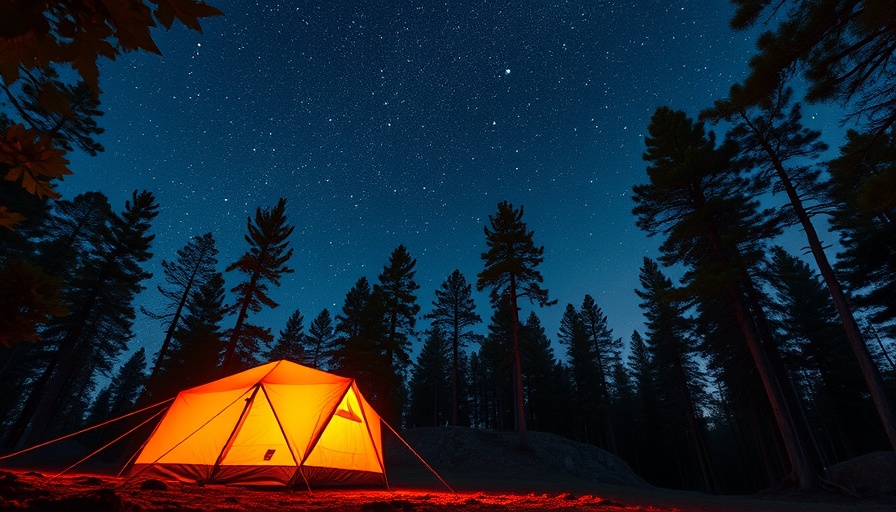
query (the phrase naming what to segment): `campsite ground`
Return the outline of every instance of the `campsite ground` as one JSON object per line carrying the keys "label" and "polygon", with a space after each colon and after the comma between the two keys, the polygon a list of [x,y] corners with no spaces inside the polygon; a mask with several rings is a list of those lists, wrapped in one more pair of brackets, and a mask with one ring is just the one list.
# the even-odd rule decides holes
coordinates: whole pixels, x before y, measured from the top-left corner
{"label": "campsite ground", "polygon": [[[312,493],[302,490],[270,490],[138,480],[128,481],[114,477],[78,474],[54,478],[34,472],[1,472],[0,477],[0,510],[112,512],[160,511],[211,512],[355,511],[366,512],[493,512],[523,510],[566,511],[683,511],[743,512],[750,511],[829,512],[894,510],[896,503],[892,500],[854,500],[831,494],[799,494],[777,495],[774,500],[745,497],[721,497],[653,489],[633,489],[610,485],[598,485],[566,491],[516,490],[511,491],[481,490],[465,490],[468,484],[475,488],[475,482],[463,482],[456,495],[446,491],[395,488],[391,491],[379,490],[325,490]],[[551,488],[563,482],[546,482]],[[508,481],[510,487],[519,485]]]}
{"label": "campsite ground", "polygon": [[[756,496],[716,496],[654,488],[639,478],[621,460],[597,448],[539,432],[530,432],[530,451],[515,450],[513,434],[457,428],[432,429],[414,429],[405,433],[405,437],[457,492],[452,493],[394,438],[384,440],[385,461],[392,490],[348,490],[258,489],[147,480],[137,475],[129,480],[113,476],[119,467],[95,462],[77,468],[82,472],[53,476],[80,456],[72,444],[54,445],[6,467],[19,469],[0,470],[0,511],[29,510],[51,512],[71,511],[88,512],[186,511],[191,512],[284,511],[439,512],[496,512],[522,510],[571,511],[575,510],[612,511],[746,512],[751,511],[791,512],[896,511],[896,495],[892,491],[861,499],[837,492],[766,492]],[[891,483],[893,472],[882,465],[877,468],[882,480]],[[871,473],[868,460],[860,462],[861,473]]]}

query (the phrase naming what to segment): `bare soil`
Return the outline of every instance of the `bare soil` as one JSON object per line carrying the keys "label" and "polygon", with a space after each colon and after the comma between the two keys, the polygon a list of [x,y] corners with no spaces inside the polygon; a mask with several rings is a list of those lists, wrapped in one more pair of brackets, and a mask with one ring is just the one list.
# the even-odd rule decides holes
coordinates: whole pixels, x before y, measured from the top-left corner
{"label": "bare soil", "polygon": [[[0,511],[95,512],[180,511],[192,512],[289,511],[434,512],[493,512],[523,510],[554,511],[698,511],[713,512],[778,511],[785,512],[896,511],[896,495],[886,494],[864,499],[838,492],[768,492],[755,496],[717,496],[653,488],[632,473],[624,462],[601,450],[543,433],[532,433],[530,450],[517,451],[512,434],[460,429],[413,429],[404,436],[456,491],[451,492],[395,439],[386,438],[385,449],[390,489],[327,489],[323,490],[246,488],[117,477],[98,473],[66,473],[60,476],[49,470],[34,471],[22,468],[0,471]],[[59,467],[72,462],[58,460]],[[101,471],[99,464],[87,468]]]}

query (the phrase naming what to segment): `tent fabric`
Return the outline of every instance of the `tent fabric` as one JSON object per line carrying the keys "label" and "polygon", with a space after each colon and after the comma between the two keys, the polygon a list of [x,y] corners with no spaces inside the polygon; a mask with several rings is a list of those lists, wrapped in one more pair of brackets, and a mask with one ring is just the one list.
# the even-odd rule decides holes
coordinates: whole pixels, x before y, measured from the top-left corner
{"label": "tent fabric", "polygon": [[221,483],[247,485],[287,485],[308,483],[312,485],[346,485],[385,482],[380,423],[380,418],[360,392],[354,380],[282,360],[273,362],[212,382],[180,392],[136,458],[131,473],[190,482]]}

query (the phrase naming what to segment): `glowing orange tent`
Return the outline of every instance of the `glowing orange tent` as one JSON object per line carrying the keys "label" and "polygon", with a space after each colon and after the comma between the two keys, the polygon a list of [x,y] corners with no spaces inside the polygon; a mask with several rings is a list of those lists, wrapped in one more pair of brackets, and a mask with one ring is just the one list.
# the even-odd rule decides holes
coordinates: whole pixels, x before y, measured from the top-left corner
{"label": "glowing orange tent", "polygon": [[175,479],[182,481],[250,485],[350,485],[386,482],[382,453],[380,418],[360,393],[354,380],[305,367],[282,359],[200,386],[180,392],[163,418],[137,456],[130,474]]}

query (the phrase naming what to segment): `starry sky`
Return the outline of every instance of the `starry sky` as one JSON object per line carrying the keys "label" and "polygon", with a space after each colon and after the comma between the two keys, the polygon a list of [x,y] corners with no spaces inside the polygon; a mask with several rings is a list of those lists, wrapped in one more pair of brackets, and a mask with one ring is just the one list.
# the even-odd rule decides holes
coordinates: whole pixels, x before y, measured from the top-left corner
{"label": "starry sky", "polygon": [[[427,313],[437,287],[457,267],[474,284],[485,246],[483,228],[501,200],[525,206],[524,219],[545,251],[541,274],[558,305],[538,311],[549,336],[555,337],[565,303],[579,304],[589,292],[607,315],[616,336],[626,339],[644,325],[634,291],[643,256],[657,257],[660,239],[649,239],[635,227],[630,187],[646,180],[642,140],[652,112],[663,104],[695,114],[746,74],[755,34],[732,32],[727,26],[733,9],[726,0],[532,1],[478,1],[254,2],[239,0],[210,0],[226,14],[203,22],[203,35],[180,27],[153,33],[164,56],[132,53],[100,66],[105,152],[96,157],[71,154],[73,174],[58,188],[67,198],[85,190],[103,190],[118,211],[135,188],[155,192],[162,209],[156,220],[152,282],[138,300],[152,310],[163,307],[154,285],[162,281],[160,259],[172,259],[189,238],[211,230],[218,242],[220,270],[245,252],[246,217],[286,196],[295,253],[289,265],[295,269],[270,295],[282,305],[250,320],[279,331],[292,311],[299,307],[308,322],[324,307],[337,314],[350,287],[363,275],[374,283],[395,246],[403,243],[417,260],[418,302]],[[134,345],[155,353],[164,334],[160,325],[140,315]],[[480,316],[490,317],[486,294],[475,294]],[[225,275],[229,289],[240,276]]]}

